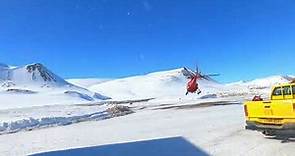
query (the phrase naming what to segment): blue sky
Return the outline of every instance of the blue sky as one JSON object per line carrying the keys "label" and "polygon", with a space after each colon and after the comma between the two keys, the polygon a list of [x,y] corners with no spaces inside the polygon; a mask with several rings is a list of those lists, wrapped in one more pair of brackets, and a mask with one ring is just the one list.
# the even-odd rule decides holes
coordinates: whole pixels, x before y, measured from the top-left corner
{"label": "blue sky", "polygon": [[293,60],[295,56],[295,2],[291,0],[201,0],[107,0],[2,0],[0,7],[0,62],[15,65],[21,65],[36,62],[44,63],[48,68],[64,78],[77,77],[121,77],[186,66],[193,67],[197,64],[206,72],[218,73],[223,74],[216,79],[222,82],[226,82],[256,78],[276,74],[295,74],[295,68]]}

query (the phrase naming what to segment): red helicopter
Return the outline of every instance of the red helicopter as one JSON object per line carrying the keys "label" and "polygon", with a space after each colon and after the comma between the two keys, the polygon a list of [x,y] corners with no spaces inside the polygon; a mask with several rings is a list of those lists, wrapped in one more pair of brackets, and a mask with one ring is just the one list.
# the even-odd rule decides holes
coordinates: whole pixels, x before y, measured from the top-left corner
{"label": "red helicopter", "polygon": [[201,92],[201,90],[199,89],[197,81],[203,79],[211,81],[214,80],[210,77],[214,76],[218,76],[221,74],[210,74],[202,75],[197,66],[196,71],[191,70],[186,68],[185,66],[182,71],[183,74],[188,80],[189,78],[189,82],[187,84],[187,90],[186,95],[188,95],[188,93],[195,93],[200,94]]}

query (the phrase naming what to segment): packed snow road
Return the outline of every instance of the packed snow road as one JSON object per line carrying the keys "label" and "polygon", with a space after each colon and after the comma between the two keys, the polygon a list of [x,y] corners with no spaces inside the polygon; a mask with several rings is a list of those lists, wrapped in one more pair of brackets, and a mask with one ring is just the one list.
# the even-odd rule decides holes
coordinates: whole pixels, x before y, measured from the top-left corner
{"label": "packed snow road", "polygon": [[[266,138],[258,132],[252,131],[244,130],[244,125],[243,108],[241,104],[236,104],[222,105],[223,106],[210,105],[206,107],[187,107],[184,109],[172,108],[167,108],[167,105],[162,105],[157,107],[166,107],[166,109],[156,109],[154,107],[142,107],[132,114],[106,120],[83,122],[66,126],[35,130],[3,135],[0,136],[0,151],[1,155],[23,155],[68,149],[84,149],[82,154],[94,154],[93,150],[97,152],[96,154],[103,153],[112,156],[118,154],[126,156],[142,152],[141,155],[148,155],[152,154],[157,156],[170,155],[174,148],[175,151],[173,155],[179,155],[176,149],[188,151],[183,155],[249,155],[292,155],[295,151],[295,143],[291,141],[284,143],[280,139]],[[79,155],[79,150],[69,150],[70,155]],[[154,150],[161,151],[155,154],[150,152]],[[65,153],[54,153],[58,155],[64,154],[68,151],[62,151]],[[138,108],[140,104],[133,108]]]}

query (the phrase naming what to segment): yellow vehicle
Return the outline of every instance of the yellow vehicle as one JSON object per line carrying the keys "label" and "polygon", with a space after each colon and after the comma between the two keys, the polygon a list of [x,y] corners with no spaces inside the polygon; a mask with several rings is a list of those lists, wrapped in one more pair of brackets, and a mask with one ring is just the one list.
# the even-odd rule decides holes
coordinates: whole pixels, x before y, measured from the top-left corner
{"label": "yellow vehicle", "polygon": [[266,135],[276,135],[277,132],[286,130],[287,131],[295,131],[295,82],[290,82],[292,83],[283,84],[272,87],[271,97],[269,101],[249,101],[245,102],[244,106],[244,110],[246,118],[246,129],[256,130],[261,131]]}

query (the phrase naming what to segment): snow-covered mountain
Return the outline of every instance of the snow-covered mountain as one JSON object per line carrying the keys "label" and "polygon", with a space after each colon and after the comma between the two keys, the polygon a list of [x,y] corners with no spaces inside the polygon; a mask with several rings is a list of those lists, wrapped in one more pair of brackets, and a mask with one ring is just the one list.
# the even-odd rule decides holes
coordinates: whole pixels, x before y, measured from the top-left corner
{"label": "snow-covered mountain", "polygon": [[66,79],[66,81],[72,84],[82,87],[87,88],[93,85],[102,83],[108,81],[112,80],[111,79],[101,78],[83,78],[85,79],[81,78],[80,79],[78,78],[74,79]]}
{"label": "snow-covered mountain", "polygon": [[92,101],[109,99],[109,97],[100,94],[78,86],[72,84],[66,81],[49,70],[43,65],[39,63],[36,63],[18,67],[12,67],[4,64],[0,64],[0,97],[1,101],[0,108],[21,107],[34,106],[38,105],[61,104],[66,104],[87,102]]}
{"label": "snow-covered mountain", "polygon": [[70,85],[70,84],[58,76],[53,73],[40,63],[36,63],[34,64],[30,64],[25,66],[19,67],[10,67],[7,65],[1,64],[0,67],[0,81],[2,81],[2,83],[10,84],[12,86],[16,85],[19,86],[27,86],[44,87],[57,86],[61,86]]}
{"label": "snow-covered mountain", "polygon": [[[186,87],[187,79],[184,77],[182,72],[183,68],[176,69],[167,71],[165,71],[152,73],[145,75],[129,77],[120,79],[112,80],[102,83],[97,84],[89,87],[90,90],[102,93],[110,96],[115,99],[130,99],[149,98],[168,97],[166,96],[173,97],[178,97],[183,96],[186,92]],[[219,88],[224,85],[217,83],[213,81],[201,80],[199,83],[200,87],[203,88],[203,94],[208,94]]]}
{"label": "snow-covered mountain", "polygon": [[276,76],[271,76],[263,78],[260,78],[249,81],[241,81],[233,83],[227,84],[229,86],[237,85],[242,86],[247,86],[247,87],[255,89],[255,88],[260,89],[264,88],[268,88],[274,85],[282,83],[286,83],[291,81],[295,78],[292,76],[288,76],[274,75]]}
{"label": "snow-covered mountain", "polygon": [[214,81],[202,80],[198,81],[199,87],[203,92],[199,95],[194,95],[184,96],[186,89],[186,84],[188,80],[184,77],[182,72],[183,68],[177,69],[166,71],[152,73],[145,75],[136,76],[113,80],[101,83],[96,84],[88,87],[90,90],[99,92],[104,94],[109,95],[115,99],[127,99],[150,98],[168,97],[183,98],[194,98],[211,97],[211,95],[223,97],[236,96],[240,96],[251,97],[254,95],[260,94],[267,97],[270,91],[271,86],[276,84],[288,82],[294,78],[291,76],[272,76],[264,78],[261,78],[249,81],[241,81],[233,83],[226,84],[222,84]]}
{"label": "snow-covered mountain", "polygon": [[[144,75],[130,77],[112,80],[98,79],[74,79],[64,80],[49,70],[43,65],[39,63],[37,63],[19,67],[12,67],[4,64],[0,64],[0,99],[5,99],[6,105],[26,105],[30,106],[33,103],[39,103],[36,105],[74,103],[86,101],[91,101],[99,99],[108,99],[105,95],[117,100],[143,99],[148,98],[197,98],[217,96],[223,97],[236,96],[242,96],[258,94],[268,95],[272,85],[280,83],[288,82],[294,78],[291,76],[274,76],[252,80],[253,81],[243,81],[227,84],[222,84],[214,81],[206,80],[202,80],[198,81],[199,87],[202,91],[201,95],[191,94],[185,97],[187,80],[183,73],[183,68],[166,71],[157,72]],[[20,104],[20,99],[22,99],[22,104]]]}

